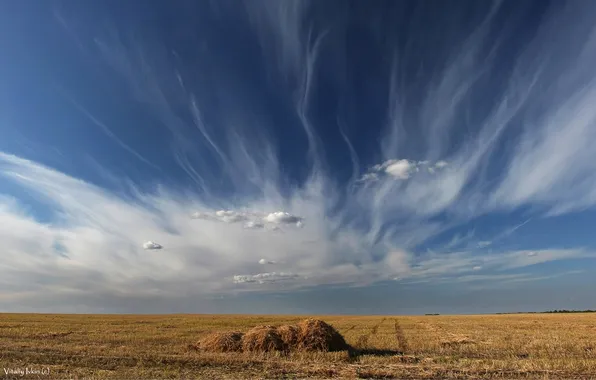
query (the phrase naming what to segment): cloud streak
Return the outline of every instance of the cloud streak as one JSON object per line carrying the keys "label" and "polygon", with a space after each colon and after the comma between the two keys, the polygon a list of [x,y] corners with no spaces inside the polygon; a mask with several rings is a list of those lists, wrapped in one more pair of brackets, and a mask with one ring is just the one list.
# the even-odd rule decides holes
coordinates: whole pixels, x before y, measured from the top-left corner
{"label": "cloud streak", "polygon": [[[13,289],[13,297],[39,291],[50,296],[74,292],[78,294],[146,295],[207,294],[234,290],[238,286],[251,288],[254,283],[264,287],[282,281],[291,288],[327,284],[353,283],[363,285],[385,279],[432,279],[447,275],[455,276],[480,269],[498,271],[527,267],[552,261],[595,257],[593,252],[582,250],[555,250],[500,252],[478,255],[473,251],[420,255],[390,247],[366,246],[361,232],[342,230],[331,236],[324,219],[315,219],[316,209],[310,211],[301,204],[300,210],[311,216],[303,228],[280,234],[270,231],[256,235],[239,223],[189,218],[188,209],[201,209],[204,214],[226,217],[236,213],[212,211],[195,199],[185,199],[170,193],[140,194],[134,199],[117,195],[33,162],[2,153],[0,159],[2,177],[16,182],[54,207],[56,222],[51,225],[40,223],[31,215],[27,214],[15,199],[2,198],[0,216],[3,226],[11,226],[10,230],[2,228],[0,238],[4,243],[4,253],[2,285]],[[36,282],[26,285],[18,280],[25,273],[36,277]],[[258,267],[266,264],[275,265],[278,270],[274,272],[261,272]],[[149,241],[140,246],[140,241],[148,235],[161,243]],[[146,250],[156,250],[155,254],[147,255],[142,252]],[[171,227],[167,230],[163,228],[164,223]]]}

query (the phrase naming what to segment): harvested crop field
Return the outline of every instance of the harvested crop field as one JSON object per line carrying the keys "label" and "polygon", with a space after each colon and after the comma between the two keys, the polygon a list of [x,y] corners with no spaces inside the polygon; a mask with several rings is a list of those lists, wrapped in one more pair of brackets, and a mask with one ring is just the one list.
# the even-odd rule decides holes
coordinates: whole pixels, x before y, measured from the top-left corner
{"label": "harvested crop field", "polygon": [[[306,316],[172,315],[70,315],[0,314],[0,375],[6,378],[64,379],[85,378],[103,379],[174,378],[234,379],[243,378],[308,378],[439,379],[459,378],[480,379],[581,379],[596,378],[596,314],[546,314],[467,316],[316,316],[335,328],[351,349],[334,352],[306,350],[278,350],[273,348],[288,346],[285,342],[301,340],[299,326]],[[245,340],[246,333],[258,326],[270,326],[269,330],[253,330],[254,341]],[[202,349],[199,344],[202,340],[208,346],[227,347],[219,352]],[[253,347],[268,347],[263,352]],[[18,370],[30,371],[22,376]],[[242,351],[243,345],[251,350]],[[293,326],[279,329],[281,325]]]}

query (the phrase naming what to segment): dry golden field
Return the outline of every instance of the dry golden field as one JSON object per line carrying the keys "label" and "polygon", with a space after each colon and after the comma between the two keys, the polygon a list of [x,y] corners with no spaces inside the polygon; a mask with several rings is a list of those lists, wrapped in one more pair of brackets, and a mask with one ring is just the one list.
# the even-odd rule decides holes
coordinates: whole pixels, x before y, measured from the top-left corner
{"label": "dry golden field", "polygon": [[0,378],[81,379],[202,378],[206,379],[283,378],[449,379],[453,378],[480,379],[583,379],[596,378],[596,314],[545,314],[470,316],[318,316],[338,329],[350,344],[360,350],[356,356],[346,352],[322,353],[220,354],[199,352],[189,347],[207,333],[215,331],[238,330],[244,331],[256,325],[269,324],[276,325],[301,321],[305,316],[151,315],[68,315],[0,314]]}

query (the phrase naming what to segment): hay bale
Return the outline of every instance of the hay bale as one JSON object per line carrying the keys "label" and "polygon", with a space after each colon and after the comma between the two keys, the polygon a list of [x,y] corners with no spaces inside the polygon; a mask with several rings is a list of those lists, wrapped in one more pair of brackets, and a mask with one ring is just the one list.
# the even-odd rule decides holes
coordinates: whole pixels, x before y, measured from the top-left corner
{"label": "hay bale", "polygon": [[302,321],[298,324],[299,330],[297,345],[298,350],[311,351],[342,351],[347,350],[350,348],[341,334],[330,325],[321,320],[313,319],[307,319]]}
{"label": "hay bale", "polygon": [[296,325],[282,325],[277,328],[277,331],[281,338],[283,342],[284,346],[284,350],[288,351],[296,348],[298,342],[298,338],[300,333],[300,328]]}
{"label": "hay bale", "polygon": [[219,332],[217,333],[213,333],[208,335],[199,341],[197,345],[198,348],[206,351],[215,352],[237,352],[242,351],[242,339],[244,334],[241,332]]}
{"label": "hay bale", "polygon": [[245,333],[242,339],[242,349],[246,352],[259,352],[280,351],[284,349],[284,344],[281,337],[274,326],[258,326],[251,329]]}

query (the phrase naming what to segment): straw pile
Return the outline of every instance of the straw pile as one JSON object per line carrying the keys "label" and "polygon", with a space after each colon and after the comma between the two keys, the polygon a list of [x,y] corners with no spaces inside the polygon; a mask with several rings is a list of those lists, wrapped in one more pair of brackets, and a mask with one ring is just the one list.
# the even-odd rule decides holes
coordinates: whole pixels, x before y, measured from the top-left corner
{"label": "straw pile", "polygon": [[203,350],[214,352],[237,352],[242,351],[246,352],[295,351],[344,351],[350,348],[341,334],[331,326],[323,321],[315,319],[307,319],[302,321],[297,325],[285,325],[277,327],[268,325],[254,327],[245,333],[235,332],[214,333],[209,335],[199,342],[198,347]]}
{"label": "straw pile", "polygon": [[218,333],[213,333],[208,335],[200,341],[197,345],[198,348],[204,350],[214,352],[237,352],[242,350],[242,339],[244,334],[240,332],[220,332]]}
{"label": "straw pile", "polygon": [[242,338],[242,350],[246,352],[261,352],[280,351],[284,349],[284,344],[276,328],[272,326],[257,326],[246,332]]}
{"label": "straw pile", "polygon": [[282,340],[284,347],[284,351],[289,351],[296,348],[297,346],[300,333],[300,328],[296,325],[282,325],[277,328],[277,332],[278,332]]}
{"label": "straw pile", "polygon": [[330,352],[347,350],[349,347],[342,335],[330,325],[321,320],[313,319],[306,319],[298,324],[299,332],[296,348],[297,350],[306,351],[330,351]]}

